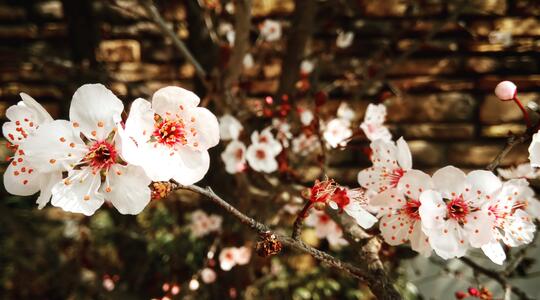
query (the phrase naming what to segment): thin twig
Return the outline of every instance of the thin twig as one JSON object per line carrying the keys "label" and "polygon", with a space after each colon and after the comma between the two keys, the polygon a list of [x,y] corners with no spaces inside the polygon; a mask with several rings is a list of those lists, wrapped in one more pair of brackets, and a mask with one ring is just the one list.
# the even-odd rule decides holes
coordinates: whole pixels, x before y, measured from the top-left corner
{"label": "thin twig", "polygon": [[298,214],[294,223],[292,233],[292,238],[297,241],[300,235],[304,220],[308,217],[309,211],[311,209],[313,202],[312,202],[308,200],[303,208]]}
{"label": "thin twig", "polygon": [[151,20],[158,26],[163,33],[171,39],[174,45],[180,52],[185,58],[188,61],[194,66],[197,76],[202,80],[200,81],[206,82],[207,78],[207,74],[201,65],[192,54],[184,43],[167,24],[161,15],[156,7],[151,0],[139,0],[139,2],[143,7]]}
{"label": "thin twig", "polygon": [[[209,188],[202,188],[194,185],[186,186],[175,183],[172,183],[174,190],[179,189],[188,190],[204,196],[211,200],[237,219],[243,224],[251,228],[259,233],[270,233],[275,235],[277,239],[285,246],[308,254],[327,265],[351,275],[356,278],[366,282],[372,292],[378,299],[388,300],[403,299],[395,288],[392,281],[387,275],[380,260],[376,260],[370,259],[360,266],[356,266],[342,261],[325,252],[316,249],[298,240],[295,240],[289,237],[272,232],[269,227],[244,214],[226,201],[217,195]],[[377,249],[376,245],[369,245],[363,252],[371,251],[372,253],[376,253]]]}

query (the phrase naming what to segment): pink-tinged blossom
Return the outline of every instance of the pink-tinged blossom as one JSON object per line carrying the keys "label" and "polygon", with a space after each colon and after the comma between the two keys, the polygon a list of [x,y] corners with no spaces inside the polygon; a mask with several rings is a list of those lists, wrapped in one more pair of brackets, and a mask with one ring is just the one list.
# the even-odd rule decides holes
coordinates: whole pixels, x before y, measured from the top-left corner
{"label": "pink-tinged blossom", "polygon": [[530,163],[532,167],[540,167],[540,132],[538,132],[533,135],[531,144],[530,144],[528,148],[529,156]]}
{"label": "pink-tinged blossom", "polygon": [[540,177],[540,170],[533,168],[530,163],[524,163],[515,167],[505,168],[507,169],[502,168],[498,168],[497,171],[500,176],[506,180],[523,178],[528,179],[534,179]]}
{"label": "pink-tinged blossom", "polygon": [[313,112],[311,110],[301,108],[303,109],[299,109],[300,120],[303,125],[305,126],[309,126],[312,122],[314,118]]}
{"label": "pink-tinged blossom", "polygon": [[433,189],[433,184],[430,176],[418,170],[409,170],[402,178],[397,186],[374,196],[370,202],[371,207],[376,208],[381,219],[379,225],[380,230],[383,237],[388,244],[395,246],[410,241],[411,248],[425,256],[431,255],[431,249],[427,235],[422,231],[422,222],[419,211],[421,205],[420,198],[420,194],[424,191]]}
{"label": "pink-tinged blossom", "polygon": [[202,237],[208,234],[213,232],[217,232],[221,230],[222,218],[219,216],[214,214],[210,215],[206,214],[203,210],[197,210],[192,213],[191,218],[190,231],[194,237]]}
{"label": "pink-tinged blossom", "polygon": [[360,127],[363,131],[368,139],[372,141],[379,139],[386,141],[392,141],[392,136],[388,128],[384,124],[386,117],[386,107],[382,104],[377,105],[369,104],[365,114],[364,120],[361,124]]}
{"label": "pink-tinged blossom", "polygon": [[227,271],[231,270],[234,266],[239,265],[245,265],[250,261],[251,257],[251,248],[244,246],[240,247],[230,247],[222,249],[219,255],[220,266],[222,270]]}
{"label": "pink-tinged blossom", "polygon": [[337,117],[344,120],[351,122],[356,118],[356,114],[352,108],[346,103],[348,102],[342,102],[338,108],[337,113]]}
{"label": "pink-tinged blossom", "polygon": [[517,87],[516,86],[513,82],[507,81],[502,81],[496,86],[495,91],[495,95],[501,100],[505,101],[512,100],[515,96],[517,91]]}
{"label": "pink-tinged blossom", "polygon": [[531,198],[534,198],[534,193],[528,186],[528,182],[524,179],[515,179],[504,183],[502,187],[493,200],[484,205],[495,217],[495,223],[492,228],[493,234],[493,238],[491,242],[482,246],[483,252],[496,264],[502,265],[506,257],[504,250],[501,245],[500,241],[511,247],[516,247],[525,244],[530,243],[534,237],[534,233],[536,230],[536,226],[533,222],[532,218],[524,210]]}
{"label": "pink-tinged blossom", "polygon": [[482,170],[472,171],[467,175],[462,171],[452,166],[448,166],[435,172],[433,178],[434,189],[425,191],[420,196],[420,215],[424,232],[429,238],[430,244],[437,254],[445,259],[464,256],[469,247],[479,248],[493,241],[493,228],[496,218],[494,214],[484,205],[492,200],[495,194],[502,185],[500,180],[491,172]]}
{"label": "pink-tinged blossom", "polygon": [[202,179],[208,171],[210,162],[208,150],[219,142],[219,126],[215,115],[205,108],[198,107],[200,99],[194,93],[179,87],[170,86],[161,89],[154,93],[151,102],[139,98],[133,102],[130,113],[125,125],[125,129],[119,128],[119,132],[122,138],[122,154],[127,162],[136,165],[141,166],[153,181],[167,181],[171,179],[185,185],[192,184]]}
{"label": "pink-tinged blossom", "polygon": [[337,118],[332,120],[327,123],[324,129],[323,136],[324,139],[331,148],[336,148],[340,146],[344,146],[348,143],[348,139],[352,136],[352,131],[350,127],[350,122],[343,119]]}
{"label": "pink-tinged blossom", "polygon": [[327,215],[324,212],[316,210],[311,210],[308,216],[305,221],[306,225],[309,226],[314,227],[317,238],[322,239],[326,239],[332,248],[339,248],[343,246],[348,245],[347,241],[343,237],[343,232],[339,225],[335,222]]}
{"label": "pink-tinged blossom", "polygon": [[214,283],[217,277],[216,273],[213,269],[209,268],[204,268],[201,272],[201,277],[202,281],[206,284]]}
{"label": "pink-tinged blossom", "polygon": [[236,140],[238,139],[243,128],[242,124],[233,116],[229,114],[226,114],[219,118],[220,139],[224,141],[232,140]]}
{"label": "pink-tinged blossom", "polygon": [[404,139],[400,138],[396,143],[379,140],[373,141],[370,146],[372,151],[371,159],[373,166],[367,169],[360,171],[358,175],[358,181],[361,186],[373,192],[380,193],[390,188],[397,187],[400,180],[405,173],[412,168],[412,157],[408,145]]}
{"label": "pink-tinged blossom", "polygon": [[314,64],[312,61],[308,60],[303,60],[300,65],[300,70],[301,74],[307,75],[311,73],[312,72],[314,68]]}
{"label": "pink-tinged blossom", "polygon": [[354,39],[354,32],[350,31],[344,32],[345,31],[340,31],[336,39],[336,44],[338,48],[348,48],[352,43]]}
{"label": "pink-tinged blossom", "polygon": [[148,186],[151,181],[146,175],[142,168],[131,165],[126,165],[123,159],[117,133],[120,117],[124,107],[121,101],[109,90],[100,84],[87,84],[79,88],[73,96],[69,114],[70,121],[58,120],[41,125],[36,133],[25,141],[23,147],[31,163],[41,172],[67,172],[67,177],[56,182],[52,189],[52,204],[70,212],[81,213],[91,215],[107,200],[111,202],[121,214],[139,214],[150,200],[150,190]]}
{"label": "pink-tinged blossom", "polygon": [[244,171],[246,168],[246,148],[245,144],[236,140],[232,140],[227,146],[221,156],[222,159],[225,164],[225,170],[230,174],[235,174]]}
{"label": "pink-tinged blossom", "polygon": [[276,171],[278,167],[276,157],[282,150],[282,145],[274,137],[271,132],[271,128],[269,126],[260,133],[258,131],[254,131],[251,136],[252,144],[247,148],[246,157],[250,167],[254,170],[260,172],[270,173]]}
{"label": "pink-tinged blossom", "polygon": [[281,25],[279,21],[271,20],[267,19],[261,24],[260,28],[260,32],[261,36],[265,41],[272,42],[276,41],[280,39],[282,34],[282,29]]}
{"label": "pink-tinged blossom", "polygon": [[52,122],[52,118],[46,110],[30,96],[24,93],[20,93],[22,100],[15,105],[9,107],[6,111],[6,116],[9,121],[3,124],[2,128],[4,136],[13,146],[14,153],[4,174],[4,186],[8,192],[15,195],[24,196],[32,195],[41,190],[40,195],[37,200],[38,208],[43,208],[50,199],[52,186],[63,177],[60,171],[55,171],[42,173],[37,171],[35,167],[27,159],[25,149],[20,145],[29,137],[33,135],[40,125]]}
{"label": "pink-tinged blossom", "polygon": [[276,132],[276,137],[279,142],[284,146],[282,147],[288,148],[289,146],[289,140],[292,139],[291,127],[289,123],[285,120],[275,118],[277,119],[273,119],[272,124],[273,128],[275,128]]}
{"label": "pink-tinged blossom", "polygon": [[367,211],[367,204],[368,200],[367,197],[362,189],[351,189],[343,187],[337,187],[327,204],[333,209],[337,209],[344,212],[355,220],[358,225],[365,229],[372,227],[377,222],[377,218]]}
{"label": "pink-tinged blossom", "polygon": [[292,140],[292,150],[293,152],[303,156],[309,155],[311,153],[317,150],[319,147],[318,139],[316,135],[309,135],[309,136],[304,133],[301,133],[301,134]]}

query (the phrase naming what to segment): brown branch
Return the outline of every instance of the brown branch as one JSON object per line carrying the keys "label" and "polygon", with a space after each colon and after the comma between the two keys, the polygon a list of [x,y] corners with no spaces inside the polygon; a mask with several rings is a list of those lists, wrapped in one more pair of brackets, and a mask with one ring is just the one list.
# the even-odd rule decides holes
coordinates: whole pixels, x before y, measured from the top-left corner
{"label": "brown branch", "polygon": [[465,264],[472,268],[474,271],[484,275],[496,281],[505,289],[509,289],[520,299],[525,300],[534,299],[530,297],[525,292],[517,287],[513,286],[508,282],[508,278],[503,274],[499,272],[494,271],[484,267],[476,263],[470,259],[466,257],[461,257],[460,260]]}
{"label": "brown branch", "polygon": [[278,91],[279,96],[286,94],[289,95],[293,92],[295,85],[299,75],[299,69],[302,59],[303,59],[306,46],[312,34],[315,23],[315,18],[317,2],[316,0],[297,0],[295,3],[295,9],[292,22],[291,33],[287,42],[286,53],[282,65]]}
{"label": "brown branch", "polygon": [[302,210],[299,212],[293,225],[292,235],[292,239],[297,240],[299,240],[298,239],[300,235],[304,220],[308,217],[309,211],[311,209],[313,202],[312,202],[308,200]]}
{"label": "brown branch", "polygon": [[197,75],[201,80],[201,81],[206,82],[207,76],[206,72],[201,65],[192,54],[184,43],[167,24],[161,15],[156,7],[151,0],[139,0],[139,2],[143,7],[151,20],[158,26],[165,36],[169,37],[172,41],[174,46],[177,48],[187,61],[191,63],[194,67]]}
{"label": "brown branch", "polygon": [[251,24],[251,10],[252,0],[240,0],[235,2],[235,24],[234,28],[235,32],[235,39],[232,54],[224,76],[224,88],[230,92],[231,85],[237,82],[242,70],[243,60],[249,48],[249,35]]}
{"label": "brown branch", "polygon": [[486,168],[486,169],[490,171],[494,171],[500,164],[502,160],[513,148],[515,146],[525,142],[526,141],[531,137],[530,133],[527,132],[522,135],[518,136],[513,136],[509,137],[504,148],[498,154],[495,158]]}
{"label": "brown branch", "polygon": [[[392,281],[387,275],[379,261],[370,260],[360,266],[356,266],[342,261],[329,254],[314,248],[298,240],[272,232],[269,227],[244,214],[226,201],[217,195],[209,188],[202,188],[194,185],[186,186],[175,183],[172,183],[174,190],[179,189],[188,190],[204,196],[211,200],[237,219],[243,224],[251,228],[259,233],[267,233],[274,234],[281,243],[285,246],[310,255],[323,263],[336,269],[347,273],[358,279],[365,281],[377,299],[388,300],[403,299],[395,288]],[[373,251],[373,248],[377,248],[376,245],[370,245],[368,251]]]}

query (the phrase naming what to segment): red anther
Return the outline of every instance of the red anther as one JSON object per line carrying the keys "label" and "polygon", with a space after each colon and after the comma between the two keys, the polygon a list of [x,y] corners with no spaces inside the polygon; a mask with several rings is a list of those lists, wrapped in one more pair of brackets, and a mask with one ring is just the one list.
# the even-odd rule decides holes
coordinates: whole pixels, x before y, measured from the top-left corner
{"label": "red anther", "polygon": [[479,290],[473,287],[469,287],[468,290],[469,295],[474,297],[478,297],[480,294]]}
{"label": "red anther", "polygon": [[458,299],[463,299],[467,297],[467,294],[465,292],[461,291],[457,291],[456,293],[455,291],[455,298]]}

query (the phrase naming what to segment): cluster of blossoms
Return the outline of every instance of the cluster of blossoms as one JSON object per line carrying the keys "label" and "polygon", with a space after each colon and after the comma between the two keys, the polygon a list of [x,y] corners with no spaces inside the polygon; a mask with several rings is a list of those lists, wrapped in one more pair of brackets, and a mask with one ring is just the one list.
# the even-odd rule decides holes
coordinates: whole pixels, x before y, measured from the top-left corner
{"label": "cluster of blossoms", "polygon": [[233,247],[223,248],[219,254],[219,258],[220,266],[222,270],[227,271],[231,270],[234,266],[239,265],[246,265],[250,261],[251,257],[251,247],[241,246],[243,247]]}
{"label": "cluster of blossoms", "polygon": [[221,216],[212,214],[213,215],[207,215],[204,211],[200,210],[195,210],[191,215],[191,222],[189,226],[191,232],[194,237],[202,237],[208,234],[213,232],[217,232],[221,230],[222,218]]}
{"label": "cluster of blossoms", "polygon": [[123,102],[102,84],[87,84],[79,88],[73,96],[69,113],[70,120],[55,120],[34,100],[26,94],[21,94],[22,102],[10,107],[6,114],[10,122],[3,124],[3,133],[10,143],[14,153],[4,177],[4,184],[8,192],[17,195],[29,195],[42,191],[37,201],[40,209],[52,198],[51,204],[67,211],[92,215],[105,201],[109,201],[121,214],[139,214],[151,199],[150,185],[152,181],[167,181],[172,179],[181,184],[192,184],[202,179],[208,170],[210,160],[207,150],[219,143],[219,127],[216,117],[205,108],[197,107],[199,99],[194,93],[178,87],[166,87],[159,90],[152,96],[152,102],[139,98],[133,102],[127,121],[122,121]]}

